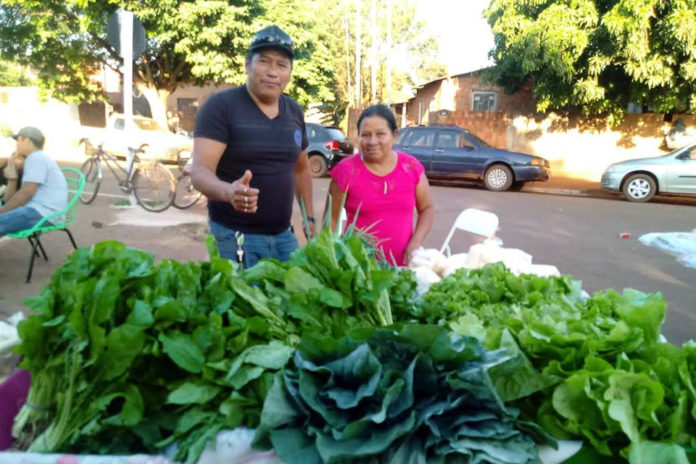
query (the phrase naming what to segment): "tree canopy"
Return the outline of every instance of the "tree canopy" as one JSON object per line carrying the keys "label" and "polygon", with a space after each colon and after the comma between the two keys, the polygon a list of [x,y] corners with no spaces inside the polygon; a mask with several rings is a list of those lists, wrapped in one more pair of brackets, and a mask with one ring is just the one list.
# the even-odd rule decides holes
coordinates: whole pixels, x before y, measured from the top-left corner
{"label": "tree canopy", "polygon": [[[0,0],[0,58],[31,67],[38,75],[38,83],[51,95],[65,101],[78,103],[107,98],[98,76],[106,67],[118,70],[122,63],[116,51],[106,40],[107,18],[119,8],[132,11],[147,30],[147,49],[134,61],[134,84],[147,96],[151,107],[159,105],[159,120],[163,120],[166,98],[180,86],[213,83],[239,84],[245,81],[244,68],[246,50],[254,32],[271,23],[278,25],[289,33],[296,43],[297,51],[289,93],[304,105],[312,102],[323,103],[335,123],[341,120],[350,95],[349,88],[354,85],[356,25],[359,20],[362,26],[361,98],[352,100],[359,106],[370,101],[372,82],[370,72],[373,68],[377,75],[374,93],[378,101],[403,99],[410,95],[403,90],[443,74],[444,67],[431,64],[437,48],[434,40],[423,33],[423,25],[416,20],[413,0],[406,0],[398,5],[392,1],[392,46],[388,47],[386,41],[386,0],[373,0],[375,6],[373,29],[369,29],[370,2],[364,1],[361,16],[356,16],[355,1],[333,0]],[[391,71],[392,90],[387,91],[387,62]]]}
{"label": "tree canopy", "polygon": [[657,113],[696,112],[696,2],[692,0],[492,0],[486,15],[495,37],[495,47],[491,54],[497,63],[488,76],[509,92],[515,92],[531,78],[538,110],[561,109],[579,109],[589,115],[608,115],[613,122],[621,119],[630,103],[650,107]]}

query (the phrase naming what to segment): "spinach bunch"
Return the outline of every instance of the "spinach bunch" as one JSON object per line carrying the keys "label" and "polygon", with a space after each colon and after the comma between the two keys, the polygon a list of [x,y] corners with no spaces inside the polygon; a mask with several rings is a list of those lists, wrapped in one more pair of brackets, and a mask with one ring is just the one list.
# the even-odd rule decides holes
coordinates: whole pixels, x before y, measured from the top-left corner
{"label": "spinach bunch", "polygon": [[393,323],[389,293],[393,288],[401,306],[407,304],[410,280],[374,258],[374,249],[356,236],[340,237],[326,230],[295,254],[289,264],[267,259],[245,272],[228,260],[220,258],[213,240],[208,242],[210,259],[199,263],[165,260],[156,264],[151,254],[108,241],[72,253],[39,296],[25,301],[34,312],[18,328],[22,341],[16,352],[23,356],[22,367],[32,372],[32,385],[27,404],[16,419],[14,431],[21,447],[40,452],[71,451],[102,453],[156,452],[177,441],[177,459],[195,460],[219,429],[258,425],[262,405],[276,371],[284,367],[303,333],[324,333],[339,337],[354,328]]}

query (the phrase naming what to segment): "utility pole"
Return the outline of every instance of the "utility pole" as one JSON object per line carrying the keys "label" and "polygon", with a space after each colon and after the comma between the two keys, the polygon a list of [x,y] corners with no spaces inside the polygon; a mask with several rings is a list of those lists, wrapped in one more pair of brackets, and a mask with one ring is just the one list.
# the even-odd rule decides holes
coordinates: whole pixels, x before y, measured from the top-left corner
{"label": "utility pole", "polygon": [[386,67],[386,96],[385,101],[388,105],[391,103],[392,79],[391,56],[392,58],[392,0],[386,0],[387,16],[387,22]]}
{"label": "utility pole", "polygon": [[[351,77],[350,54],[350,41],[349,24],[347,15],[348,11],[348,8],[345,8],[345,14],[342,21],[344,26],[345,32],[346,61],[346,71],[347,93],[347,98],[349,103],[353,101],[353,91],[351,83]],[[344,6],[347,4],[344,2]]]}
{"label": "utility pole", "polygon": [[355,106],[358,110],[362,105],[361,73],[361,59],[362,37],[362,0],[355,0],[357,8],[356,19],[356,29],[355,72],[355,84],[356,90],[355,94],[356,100],[356,104]]}
{"label": "utility pole", "polygon": [[370,25],[371,45],[370,49],[371,81],[371,94],[370,103],[372,104],[376,103],[377,97],[377,36],[376,13],[377,7],[376,0],[371,0]]}

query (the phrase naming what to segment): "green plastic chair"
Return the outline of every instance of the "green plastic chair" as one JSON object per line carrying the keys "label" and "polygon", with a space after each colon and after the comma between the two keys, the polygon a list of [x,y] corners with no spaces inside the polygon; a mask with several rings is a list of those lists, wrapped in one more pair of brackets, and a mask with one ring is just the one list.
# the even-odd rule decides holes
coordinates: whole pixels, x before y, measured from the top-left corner
{"label": "green plastic chair", "polygon": [[26,282],[30,283],[35,259],[39,255],[39,251],[45,260],[48,260],[45,250],[40,240],[40,236],[44,233],[57,230],[62,230],[66,232],[74,248],[77,249],[75,241],[68,227],[72,224],[75,218],[76,207],[81,194],[85,186],[85,177],[78,169],[70,168],[61,169],[65,176],[68,188],[68,202],[65,208],[42,218],[32,227],[15,233],[8,234],[10,237],[20,239],[27,238],[32,245],[32,249]]}

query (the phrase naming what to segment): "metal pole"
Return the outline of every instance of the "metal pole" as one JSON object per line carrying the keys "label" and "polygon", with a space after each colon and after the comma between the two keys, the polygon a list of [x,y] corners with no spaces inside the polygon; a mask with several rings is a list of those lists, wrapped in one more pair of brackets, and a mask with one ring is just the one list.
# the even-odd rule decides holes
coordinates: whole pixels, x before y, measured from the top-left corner
{"label": "metal pole", "polygon": [[[132,143],[132,135],[134,131],[133,110],[133,13],[129,11],[119,10],[120,20],[120,33],[121,55],[123,58],[123,101],[124,123],[124,140],[127,155],[126,156],[127,166],[131,166],[133,154],[128,149],[128,144]],[[137,204],[131,191],[130,198],[131,205]]]}

